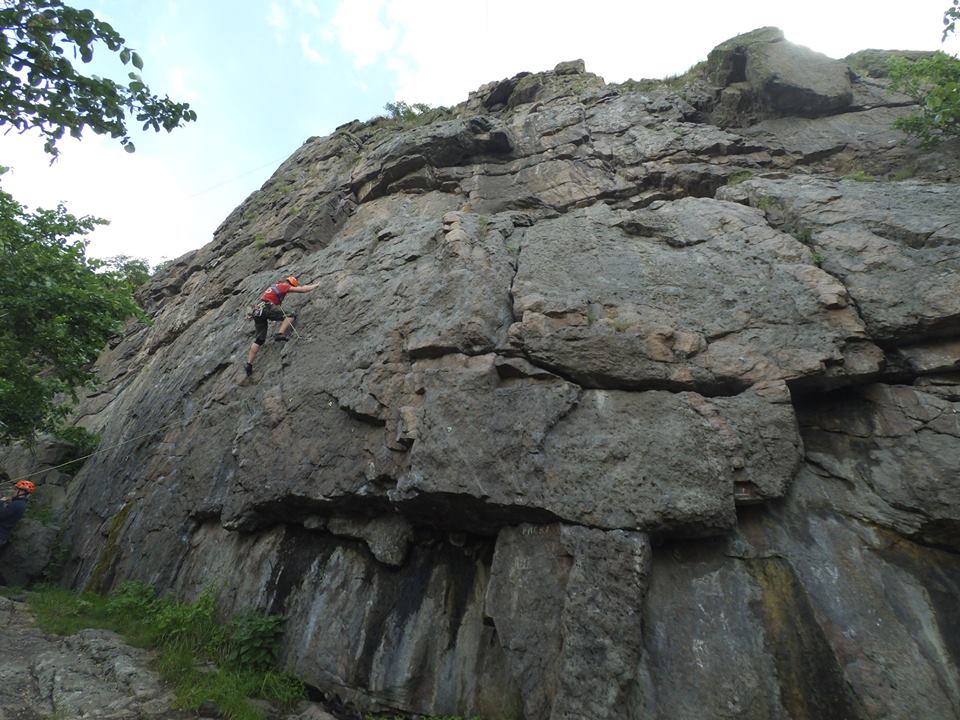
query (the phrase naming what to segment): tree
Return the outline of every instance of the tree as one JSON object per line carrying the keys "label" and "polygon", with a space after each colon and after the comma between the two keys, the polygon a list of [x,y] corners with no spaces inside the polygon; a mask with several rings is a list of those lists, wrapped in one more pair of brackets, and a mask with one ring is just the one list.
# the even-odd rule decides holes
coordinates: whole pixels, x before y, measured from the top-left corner
{"label": "tree", "polygon": [[[0,442],[31,438],[36,431],[58,431],[76,396],[76,390],[95,381],[91,366],[104,345],[128,317],[142,313],[133,299],[133,292],[150,272],[145,262],[121,255],[106,262],[87,258],[84,236],[104,220],[70,215],[62,205],[53,210],[29,211],[0,189]],[[118,139],[128,152],[135,150],[127,130],[128,118],[143,123],[143,129],[171,130],[197,118],[188,105],[154,95],[136,72],[129,72],[127,84],[76,71],[76,61],[89,64],[99,43],[118,55],[121,62],[141,71],[143,60],[110,25],[97,19],[91,11],[73,9],[59,0],[0,0],[0,124],[25,132],[35,128],[46,138],[44,149],[56,159],[58,143],[67,132],[78,139],[86,129]]]}
{"label": "tree", "polygon": [[36,431],[54,431],[71,406],[61,400],[65,396],[76,401],[76,388],[91,384],[95,377],[91,366],[108,339],[120,329],[124,319],[140,312],[130,293],[127,277],[117,270],[105,269],[103,262],[86,257],[86,242],[82,236],[104,221],[90,217],[75,217],[62,208],[29,212],[7,193],[0,190],[0,358],[0,441],[28,438]]}
{"label": "tree", "polygon": [[150,279],[151,273],[149,263],[141,258],[134,258],[124,255],[118,255],[102,260],[102,268],[113,273],[119,280],[125,284],[131,294],[134,293]]}
{"label": "tree", "polygon": [[[919,111],[895,121],[895,126],[918,139],[925,145],[931,145],[948,138],[960,136],[960,59],[937,51],[931,57],[915,60],[909,60],[903,57],[891,56],[889,70],[891,81],[890,88],[904,93],[913,98],[919,106]],[[943,21],[944,25],[943,40],[956,31],[956,21],[960,18],[960,0],[952,0],[952,6],[944,12]]]}
{"label": "tree", "polygon": [[126,150],[135,151],[126,127],[128,115],[143,123],[143,129],[171,130],[196,119],[196,113],[186,104],[155,96],[137,72],[129,72],[125,86],[110,79],[79,73],[74,64],[78,57],[84,64],[92,61],[96,44],[101,43],[118,55],[121,62],[142,71],[143,60],[109,24],[100,20],[89,10],[77,10],[58,0],[0,0],[0,126],[9,125],[21,132],[36,128],[46,139],[44,150],[54,156],[58,156],[57,142],[67,133],[79,139],[84,128],[119,139]]}

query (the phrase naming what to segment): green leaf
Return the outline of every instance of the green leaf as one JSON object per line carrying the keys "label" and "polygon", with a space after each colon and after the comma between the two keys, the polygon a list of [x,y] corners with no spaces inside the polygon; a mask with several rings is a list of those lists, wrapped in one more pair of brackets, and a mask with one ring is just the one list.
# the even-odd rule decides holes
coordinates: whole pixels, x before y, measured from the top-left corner
{"label": "green leaf", "polygon": [[62,126],[70,130],[88,128],[98,134],[124,139],[127,132],[126,123],[129,116],[145,112],[151,121],[151,127],[173,129],[193,120],[186,105],[155,95],[136,72],[127,73],[128,80],[138,84],[127,88],[110,79],[80,72],[82,64],[67,60],[71,52],[85,64],[91,62],[98,42],[117,55],[123,64],[132,63],[137,71],[144,65],[141,55],[126,47],[123,37],[89,10],[80,10],[64,4],[62,0],[3,0],[0,4],[0,112],[0,121],[20,130],[37,129],[43,137],[45,151],[56,157],[58,140],[66,134],[51,132],[48,128]]}
{"label": "green leaf", "polygon": [[57,398],[75,396],[74,389],[91,383],[96,378],[88,366],[111,335],[118,331],[124,319],[138,312],[129,287],[98,271],[98,263],[87,258],[85,236],[98,222],[96,218],[71,216],[64,209],[28,211],[7,193],[0,191],[0,305],[0,352],[4,359],[0,366],[0,441],[30,437],[36,430],[51,430],[70,406]]}
{"label": "green leaf", "polygon": [[135,151],[135,147],[133,143],[128,141],[123,145],[125,151],[128,153],[134,153]]}

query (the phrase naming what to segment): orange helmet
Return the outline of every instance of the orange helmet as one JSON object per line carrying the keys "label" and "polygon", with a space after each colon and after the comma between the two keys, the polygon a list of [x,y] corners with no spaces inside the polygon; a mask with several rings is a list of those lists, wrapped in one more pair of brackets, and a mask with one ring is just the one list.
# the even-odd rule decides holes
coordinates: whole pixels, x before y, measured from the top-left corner
{"label": "orange helmet", "polygon": [[27,480],[20,480],[15,483],[16,488],[32,494],[36,488],[35,484],[31,481]]}
{"label": "orange helmet", "polygon": [[288,278],[287,276],[287,281],[292,287],[296,287],[300,284],[295,276],[290,276]]}

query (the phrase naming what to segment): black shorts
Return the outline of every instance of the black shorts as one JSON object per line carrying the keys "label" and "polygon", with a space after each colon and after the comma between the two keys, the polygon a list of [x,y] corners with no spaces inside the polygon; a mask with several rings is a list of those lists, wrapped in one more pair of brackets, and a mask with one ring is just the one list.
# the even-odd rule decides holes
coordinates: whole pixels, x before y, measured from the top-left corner
{"label": "black shorts", "polygon": [[254,342],[258,345],[263,345],[266,340],[268,321],[282,321],[286,317],[295,318],[295,314],[289,313],[285,314],[279,305],[275,305],[271,303],[264,302],[257,307],[263,307],[259,315],[255,315],[253,319],[255,324],[256,332],[256,336]]}

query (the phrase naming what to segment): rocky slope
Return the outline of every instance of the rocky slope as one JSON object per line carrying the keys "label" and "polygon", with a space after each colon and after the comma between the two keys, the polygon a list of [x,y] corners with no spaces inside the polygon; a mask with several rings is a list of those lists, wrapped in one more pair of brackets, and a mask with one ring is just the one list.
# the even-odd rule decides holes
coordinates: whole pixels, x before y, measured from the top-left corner
{"label": "rocky slope", "polygon": [[[575,62],[489,84],[429,123],[351,122],[326,138],[311,138],[220,226],[211,244],[178,260],[145,290],[153,325],[133,327],[99,359],[104,385],[82,405],[81,423],[103,434],[102,448],[70,484],[67,583],[103,589],[135,577],[188,597],[215,584],[225,611],[255,606],[288,617],[283,663],[311,684],[364,707],[500,718],[960,718],[960,293],[960,156],[955,146],[922,152],[891,127],[911,103],[837,61],[789,44],[767,27],[724,43],[684,79],[608,85]],[[301,317],[296,340],[264,346],[251,382],[241,369],[253,330],[243,311],[271,281],[292,271],[321,288],[286,303]]]}

